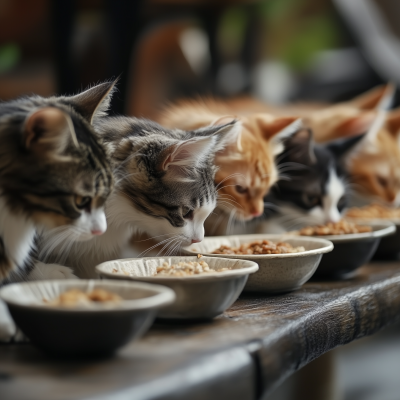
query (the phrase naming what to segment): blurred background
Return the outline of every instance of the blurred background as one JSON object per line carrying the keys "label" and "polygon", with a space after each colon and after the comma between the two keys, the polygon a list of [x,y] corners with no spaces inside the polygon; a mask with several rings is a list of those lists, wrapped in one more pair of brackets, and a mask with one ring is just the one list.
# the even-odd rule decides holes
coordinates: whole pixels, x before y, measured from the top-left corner
{"label": "blurred background", "polygon": [[209,94],[224,96],[252,94],[263,100],[277,104],[298,99],[332,101],[347,99],[389,79],[400,84],[400,2],[396,0],[138,0],[132,1],[110,0],[0,0],[0,98],[5,100],[33,92],[46,96],[54,93],[72,94],[93,83],[120,76],[119,94],[113,104],[113,111],[151,118],[157,109],[167,101],[183,96]]}
{"label": "blurred background", "polygon": [[[400,0],[394,0],[119,0],[0,0],[0,99],[5,100],[32,93],[48,96],[54,94],[73,94],[96,82],[119,77],[119,91],[113,100],[112,112],[152,118],[166,102],[187,96],[212,95],[223,97],[250,94],[262,100],[277,104],[301,100],[331,102],[348,99],[380,83],[390,81],[400,85]],[[337,388],[345,400],[396,400],[400,399],[399,360],[400,350],[399,327],[392,327],[388,331],[340,349],[336,358]],[[288,381],[272,395],[271,399],[286,399],[296,385]],[[303,398],[297,391],[297,399]]]}

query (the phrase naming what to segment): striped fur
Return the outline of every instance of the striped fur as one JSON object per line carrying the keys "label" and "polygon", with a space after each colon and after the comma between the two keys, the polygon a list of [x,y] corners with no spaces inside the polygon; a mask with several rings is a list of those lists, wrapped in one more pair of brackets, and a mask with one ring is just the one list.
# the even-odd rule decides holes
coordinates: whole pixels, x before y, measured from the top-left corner
{"label": "striped fur", "polygon": [[51,229],[78,240],[87,240],[105,228],[104,204],[113,187],[113,177],[107,155],[90,123],[108,107],[109,100],[114,84],[106,82],[76,96],[43,98],[38,96],[32,96],[0,104],[0,139],[2,144],[0,153],[0,280],[23,278],[33,266],[34,239],[41,232]]}
{"label": "striped fur", "polygon": [[203,223],[216,205],[216,191],[214,185],[214,177],[216,169],[213,163],[215,152],[222,149],[229,140],[231,135],[235,136],[236,122],[231,120],[228,124],[211,126],[192,131],[170,130],[150,121],[125,117],[105,118],[94,125],[102,138],[111,157],[116,183],[115,190],[106,205],[108,229],[105,234],[85,243],[63,243],[62,245],[48,241],[42,250],[42,257],[48,261],[60,263],[72,268],[81,277],[95,277],[94,266],[104,261],[122,257],[123,251],[133,232],[145,232],[162,244],[167,252],[172,253],[180,247],[202,239],[204,235]]}

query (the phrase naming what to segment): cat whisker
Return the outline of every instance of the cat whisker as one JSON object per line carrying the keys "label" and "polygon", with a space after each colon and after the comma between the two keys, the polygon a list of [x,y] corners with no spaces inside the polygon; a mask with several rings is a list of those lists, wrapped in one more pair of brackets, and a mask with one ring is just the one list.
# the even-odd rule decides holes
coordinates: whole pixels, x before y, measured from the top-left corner
{"label": "cat whisker", "polygon": [[218,190],[219,186],[224,182],[229,179],[237,176],[243,176],[244,178],[244,174],[240,173],[234,173],[230,175],[229,175],[226,177],[220,182],[216,185],[215,189]]}

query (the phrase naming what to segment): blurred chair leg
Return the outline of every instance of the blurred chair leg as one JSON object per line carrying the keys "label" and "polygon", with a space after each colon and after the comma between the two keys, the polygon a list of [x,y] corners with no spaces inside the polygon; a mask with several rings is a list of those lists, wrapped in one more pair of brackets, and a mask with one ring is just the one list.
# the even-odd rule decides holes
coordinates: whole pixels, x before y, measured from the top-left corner
{"label": "blurred chair leg", "polygon": [[144,0],[105,0],[105,9],[106,17],[108,20],[109,50],[109,64],[108,69],[109,77],[117,78],[119,75],[118,94],[113,98],[112,105],[113,112],[121,113],[125,112],[128,87],[128,81],[131,59],[134,60],[135,49],[142,25],[141,20],[141,13]]}
{"label": "blurred chair leg", "polygon": [[53,40],[55,69],[57,84],[57,94],[73,94],[79,89],[76,66],[73,61],[72,50],[72,40],[74,24],[74,20],[76,9],[76,4],[74,0],[59,0],[50,2],[51,8]]}
{"label": "blurred chair leg", "polygon": [[342,396],[340,394],[337,380],[336,365],[336,353],[334,349],[313,361],[297,372],[294,377],[295,379],[293,394],[294,393],[293,398],[297,400],[340,400]]}

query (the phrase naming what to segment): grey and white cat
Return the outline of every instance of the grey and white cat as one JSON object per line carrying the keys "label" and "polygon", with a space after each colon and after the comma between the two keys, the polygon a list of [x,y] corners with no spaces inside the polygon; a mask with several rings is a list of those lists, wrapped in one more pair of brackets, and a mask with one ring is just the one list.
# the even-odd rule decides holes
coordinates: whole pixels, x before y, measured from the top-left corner
{"label": "grey and white cat", "polygon": [[0,138],[2,144],[0,150],[0,283],[15,280],[25,279],[30,272],[30,279],[72,276],[69,269],[58,265],[47,265],[35,262],[36,247],[35,238],[39,232],[51,230],[58,233],[59,237],[74,238],[74,240],[87,240],[104,232],[107,226],[104,210],[104,204],[113,187],[111,166],[105,151],[91,125],[104,114],[109,104],[109,95],[115,83],[107,82],[94,87],[76,96],[43,98],[39,96],[32,96],[12,101],[0,103]]}
{"label": "grey and white cat", "polygon": [[173,130],[167,129],[151,121],[125,117],[104,118],[96,123],[96,129],[104,140],[112,160],[116,186],[106,205],[108,229],[105,234],[85,243],[71,243],[67,240],[60,240],[57,236],[47,235],[43,236],[41,256],[45,260],[49,260],[71,267],[79,277],[95,277],[94,267],[101,262],[122,257],[129,240],[134,232],[144,232],[157,239],[168,253],[172,253],[181,246],[200,241],[204,238],[203,222],[216,206],[216,190],[214,186],[214,177],[216,169],[213,163],[215,153],[223,148],[230,138],[237,137],[235,120],[222,126],[210,126],[193,131]]}
{"label": "grey and white cat", "polygon": [[344,159],[353,152],[364,135],[338,140],[322,145],[318,145],[313,142],[311,131],[303,128],[285,142],[285,149],[279,161],[278,169],[286,171],[265,199],[272,208],[264,211],[270,218],[256,231],[271,232],[280,232],[299,228],[305,225],[323,224],[327,222],[336,222],[341,219],[341,215],[349,200],[349,178],[344,167]]}

